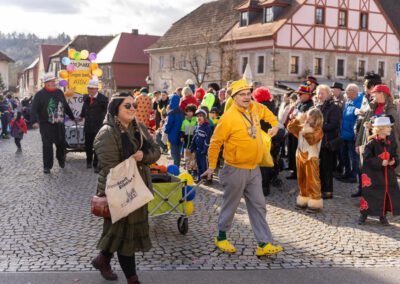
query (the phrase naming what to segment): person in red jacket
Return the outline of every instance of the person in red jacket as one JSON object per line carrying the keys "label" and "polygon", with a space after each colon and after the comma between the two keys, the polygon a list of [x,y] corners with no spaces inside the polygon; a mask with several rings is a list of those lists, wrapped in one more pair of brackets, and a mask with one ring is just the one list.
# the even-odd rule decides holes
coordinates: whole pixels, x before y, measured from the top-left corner
{"label": "person in red jacket", "polygon": [[206,93],[204,89],[202,88],[197,88],[195,92],[194,98],[195,97],[199,105],[201,103]]}
{"label": "person in red jacket", "polygon": [[17,149],[16,153],[22,153],[21,140],[23,139],[23,135],[27,133],[27,125],[25,121],[25,120],[20,112],[18,112],[16,119],[13,119],[10,121],[11,135],[14,139]]}
{"label": "person in red jacket", "polygon": [[194,104],[197,108],[199,105],[199,104],[195,97],[194,98],[193,93],[190,87],[184,87],[182,91],[183,98],[182,96],[180,103],[180,105],[179,106],[182,111],[185,112],[186,106],[190,104]]}

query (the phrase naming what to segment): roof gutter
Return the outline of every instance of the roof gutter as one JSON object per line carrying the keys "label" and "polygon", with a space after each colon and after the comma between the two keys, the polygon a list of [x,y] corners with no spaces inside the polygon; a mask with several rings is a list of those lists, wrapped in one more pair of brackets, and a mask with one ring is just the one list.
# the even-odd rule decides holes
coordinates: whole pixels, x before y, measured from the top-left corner
{"label": "roof gutter", "polygon": [[204,43],[200,43],[184,45],[173,46],[169,47],[155,48],[149,49],[145,49],[144,52],[148,53],[154,51],[160,51],[172,49],[181,48],[191,46],[200,46],[208,44],[217,44],[220,42],[218,41],[211,41],[213,42]]}

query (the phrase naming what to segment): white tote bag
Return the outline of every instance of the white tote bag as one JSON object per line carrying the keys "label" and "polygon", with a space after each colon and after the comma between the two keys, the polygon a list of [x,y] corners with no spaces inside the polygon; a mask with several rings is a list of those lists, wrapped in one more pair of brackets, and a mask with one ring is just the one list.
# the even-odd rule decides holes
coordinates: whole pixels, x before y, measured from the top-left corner
{"label": "white tote bag", "polygon": [[153,195],[144,182],[140,175],[136,162],[133,158],[129,158],[111,169],[107,177],[106,189],[105,191],[113,224],[151,201],[154,197]]}

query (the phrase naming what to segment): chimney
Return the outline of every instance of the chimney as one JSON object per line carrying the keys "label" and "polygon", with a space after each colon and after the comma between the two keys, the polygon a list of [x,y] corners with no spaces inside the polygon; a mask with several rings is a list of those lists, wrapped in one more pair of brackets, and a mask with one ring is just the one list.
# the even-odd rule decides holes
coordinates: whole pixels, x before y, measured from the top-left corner
{"label": "chimney", "polygon": [[138,35],[139,33],[138,29],[132,29],[132,34],[134,35]]}

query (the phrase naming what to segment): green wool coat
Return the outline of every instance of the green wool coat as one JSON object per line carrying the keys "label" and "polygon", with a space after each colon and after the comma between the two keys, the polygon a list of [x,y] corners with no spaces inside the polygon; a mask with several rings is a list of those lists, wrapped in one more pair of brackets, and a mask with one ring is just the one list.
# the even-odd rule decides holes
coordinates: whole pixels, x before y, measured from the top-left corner
{"label": "green wool coat", "polygon": [[[122,255],[127,256],[131,256],[138,251],[148,251],[151,247],[151,242],[149,236],[149,229],[147,205],[145,205],[112,225],[111,219],[104,218],[103,231],[97,247],[102,250],[112,253],[117,252]],[[97,193],[98,196],[104,196],[106,186],[107,176],[111,168],[115,167],[124,160],[122,149],[121,132],[119,128],[116,124],[113,117],[109,115],[106,119],[104,124],[96,136],[94,143],[94,149],[98,157],[98,166],[100,171],[98,176]],[[139,171],[143,180],[148,187],[152,189],[150,169],[149,165],[154,163],[159,159],[161,154],[159,146],[155,143],[144,125],[139,123],[139,127],[143,135],[143,140],[147,141],[143,159],[138,165]],[[134,146],[134,152],[138,151],[140,146],[140,141],[134,138],[135,127],[130,123],[127,131],[131,141]]]}

